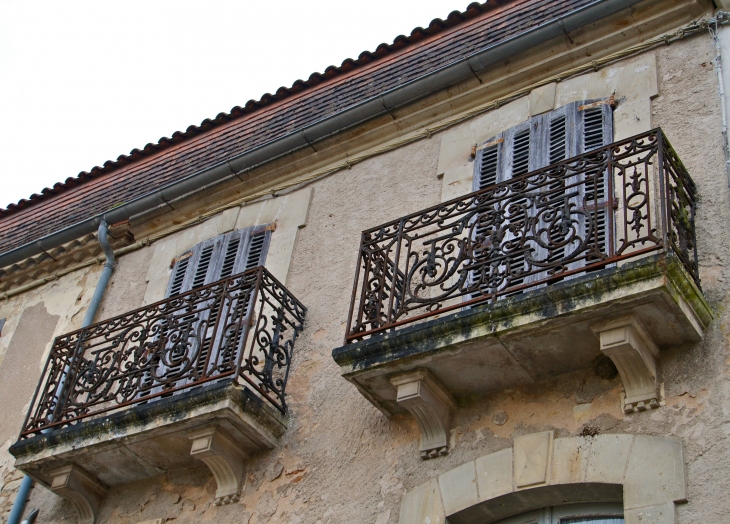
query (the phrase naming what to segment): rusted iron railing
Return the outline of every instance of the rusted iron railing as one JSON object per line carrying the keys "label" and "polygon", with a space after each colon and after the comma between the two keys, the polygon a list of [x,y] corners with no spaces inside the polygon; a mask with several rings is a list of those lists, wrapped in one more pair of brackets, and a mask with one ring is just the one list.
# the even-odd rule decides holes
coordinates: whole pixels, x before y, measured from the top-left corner
{"label": "rusted iron railing", "polygon": [[442,313],[498,299],[608,266],[655,251],[674,252],[699,287],[694,223],[696,194],[694,182],[659,128],[509,180],[459,198],[401,218],[363,232],[345,341],[350,342]]}
{"label": "rusted iron railing", "polygon": [[303,325],[306,308],[262,266],[55,338],[53,345],[21,433],[21,439],[52,428],[74,424],[84,419],[175,394],[209,382],[227,378],[246,383],[262,397],[282,411],[286,410],[285,393],[294,342]]}

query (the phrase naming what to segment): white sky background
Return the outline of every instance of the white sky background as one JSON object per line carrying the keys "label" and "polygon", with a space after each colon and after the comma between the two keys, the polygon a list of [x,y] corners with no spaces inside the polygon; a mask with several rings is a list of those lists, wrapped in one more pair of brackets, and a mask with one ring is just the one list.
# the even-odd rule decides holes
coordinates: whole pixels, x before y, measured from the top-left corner
{"label": "white sky background", "polygon": [[375,0],[357,1],[311,0],[263,2],[223,0],[187,1],[147,0],[39,1],[2,0],[0,10],[0,208],[72,176],[168,135],[263,95],[340,63],[346,58],[356,58],[364,50],[374,51],[381,42],[391,43],[398,34],[408,34],[416,26],[426,27],[433,18],[446,18],[451,11],[465,9],[471,0]]}

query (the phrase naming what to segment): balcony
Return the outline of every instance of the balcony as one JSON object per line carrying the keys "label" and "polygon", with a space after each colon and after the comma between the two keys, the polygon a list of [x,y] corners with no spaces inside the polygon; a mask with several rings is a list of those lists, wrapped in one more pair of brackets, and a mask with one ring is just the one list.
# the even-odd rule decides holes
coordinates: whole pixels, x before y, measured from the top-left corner
{"label": "balcony", "polygon": [[657,362],[661,348],[699,340],[713,316],[700,290],[694,228],[696,192],[694,183],[661,130],[656,129],[381,225],[363,232],[344,345],[332,351],[342,373],[372,403],[386,414],[411,412],[421,428],[421,457],[432,458],[448,452],[450,418],[459,400],[594,366],[602,354],[613,360],[621,377],[624,391],[623,410],[632,412],[659,407],[663,401],[663,385],[657,381]]}
{"label": "balcony", "polygon": [[286,387],[294,343],[303,326],[306,308],[262,266],[56,338],[17,443],[10,448],[19,468],[49,489],[72,500],[84,522],[94,522],[98,507],[108,487],[156,475],[203,460],[211,469],[218,483],[215,504],[225,504],[239,499],[245,456],[274,447],[286,428]]}

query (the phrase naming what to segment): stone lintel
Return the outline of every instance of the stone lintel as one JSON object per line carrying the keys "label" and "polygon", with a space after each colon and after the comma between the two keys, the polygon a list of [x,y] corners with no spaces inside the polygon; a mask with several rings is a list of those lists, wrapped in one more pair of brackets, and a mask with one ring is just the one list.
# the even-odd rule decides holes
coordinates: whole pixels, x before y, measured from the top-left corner
{"label": "stone lintel", "polygon": [[657,360],[659,356],[659,349],[635,317],[630,315],[591,327],[600,339],[600,350],[613,361],[618,370],[622,380],[625,392],[625,396],[623,410],[628,413],[645,410],[649,408],[657,408],[664,403],[661,394],[661,388],[657,381]]}
{"label": "stone lintel", "polygon": [[433,376],[426,370],[420,369],[390,378],[390,382],[397,390],[397,402],[411,413],[417,421],[420,431],[420,446],[421,458],[428,459],[447,454],[449,449],[449,437],[451,417],[455,404],[449,392],[439,384]]}
{"label": "stone lintel", "polygon": [[244,471],[244,462],[246,455],[234,441],[217,426],[211,426],[188,435],[192,443],[190,455],[204,462],[214,475],[217,485],[217,489],[215,497],[215,505],[223,505],[239,501]]}
{"label": "stone lintel", "polygon": [[676,524],[675,505],[688,501],[685,460],[682,440],[644,435],[618,434],[602,434],[592,437],[571,437],[555,438],[552,431],[516,436],[513,446],[460,464],[445,472],[434,472],[432,478],[408,491],[402,498],[398,524],[471,524],[475,522],[496,522],[515,515],[551,506],[594,503],[622,503],[626,524]]}
{"label": "stone lintel", "polygon": [[50,472],[51,479],[50,486],[51,491],[69,500],[77,510],[80,518],[80,524],[94,524],[98,516],[101,503],[107,492],[107,487],[77,465],[68,464]]}

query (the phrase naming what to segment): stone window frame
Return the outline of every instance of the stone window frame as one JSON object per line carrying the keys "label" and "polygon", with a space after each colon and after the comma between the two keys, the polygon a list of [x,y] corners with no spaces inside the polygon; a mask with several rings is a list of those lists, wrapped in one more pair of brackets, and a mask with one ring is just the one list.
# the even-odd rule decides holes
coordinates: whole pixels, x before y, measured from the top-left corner
{"label": "stone window frame", "polygon": [[273,227],[264,265],[279,281],[286,285],[298,231],[306,226],[313,187],[304,187],[291,192],[229,209],[202,223],[192,226],[155,242],[152,247],[152,253],[147,270],[146,278],[147,284],[142,304],[147,305],[157,302],[166,296],[172,271],[171,262],[201,242],[232,231],[265,225]]}
{"label": "stone window frame", "polygon": [[554,438],[553,430],[516,437],[513,446],[472,460],[439,475],[407,492],[401,500],[399,524],[465,524],[497,522],[504,518],[544,507],[572,503],[603,502],[623,502],[625,524],[672,524],[676,523],[675,504],[687,501],[686,479],[683,443],[677,439],[644,435],[606,434],[593,437],[574,437]]}
{"label": "stone window frame", "polygon": [[562,524],[566,519],[572,522],[575,519],[592,519],[597,522],[604,522],[607,520],[623,519],[623,508],[621,503],[595,503],[567,504],[547,507],[520,514],[501,520],[494,524]]}

